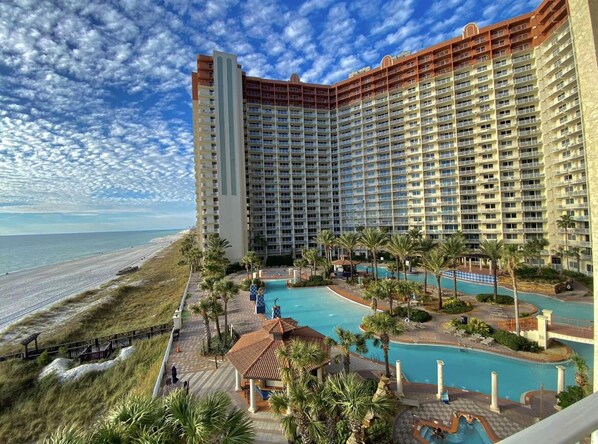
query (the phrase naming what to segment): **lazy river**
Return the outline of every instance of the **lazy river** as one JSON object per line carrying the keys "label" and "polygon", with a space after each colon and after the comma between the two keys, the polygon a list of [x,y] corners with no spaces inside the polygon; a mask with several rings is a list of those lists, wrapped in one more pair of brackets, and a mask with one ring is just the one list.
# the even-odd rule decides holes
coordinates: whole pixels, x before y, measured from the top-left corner
{"label": "lazy river", "polygon": [[[545,364],[526,361],[472,349],[432,345],[411,345],[392,343],[390,349],[390,362],[393,367],[396,360],[400,360],[404,374],[409,381],[423,383],[436,384],[437,372],[437,360],[444,360],[444,386],[454,387],[489,394],[491,387],[491,371],[497,371],[499,379],[499,397],[518,401],[525,392],[532,390],[539,390],[542,383],[547,390],[556,390],[557,378],[556,363]],[[334,337],[334,329],[338,326],[358,332],[362,317],[371,314],[371,310],[367,307],[352,302],[339,296],[328,288],[320,287],[301,289],[288,289],[284,280],[266,281],[265,303],[269,308],[276,297],[282,309],[282,317],[293,317],[301,325],[307,325],[325,335]],[[575,344],[574,348],[592,365],[592,345]],[[566,385],[574,384],[575,367],[571,363],[566,362]],[[370,344],[368,357],[382,361],[383,357],[382,351]]]}

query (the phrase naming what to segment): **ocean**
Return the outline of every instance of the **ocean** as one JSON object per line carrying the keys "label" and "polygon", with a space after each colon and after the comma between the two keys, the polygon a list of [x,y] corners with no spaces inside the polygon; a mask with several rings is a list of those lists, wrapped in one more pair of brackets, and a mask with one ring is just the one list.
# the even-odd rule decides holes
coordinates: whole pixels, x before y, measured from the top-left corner
{"label": "ocean", "polygon": [[106,232],[88,233],[50,234],[0,236],[0,275],[7,273],[63,262],[101,253],[109,252],[149,243],[154,239],[178,233],[183,230],[151,230],[147,231]]}

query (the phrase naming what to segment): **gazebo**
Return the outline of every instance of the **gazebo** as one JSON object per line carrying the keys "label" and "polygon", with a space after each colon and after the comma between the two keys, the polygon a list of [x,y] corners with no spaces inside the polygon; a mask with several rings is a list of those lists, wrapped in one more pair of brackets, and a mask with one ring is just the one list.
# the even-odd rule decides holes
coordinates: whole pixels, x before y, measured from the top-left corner
{"label": "gazebo", "polygon": [[[256,393],[258,392],[266,400],[272,390],[279,390],[283,388],[280,365],[275,353],[278,348],[286,346],[290,340],[300,340],[317,343],[329,355],[329,347],[324,343],[325,336],[307,326],[298,326],[298,322],[291,318],[277,318],[263,322],[262,329],[241,336],[227,354],[228,359],[235,369],[235,391],[242,391],[241,380],[243,378],[249,381],[249,411],[253,413],[256,409]],[[327,359],[321,366],[308,369],[310,371],[316,371],[319,378],[323,378],[323,366],[329,363],[331,359]]]}
{"label": "gazebo", "polygon": [[356,267],[360,262],[350,260],[345,258],[342,258],[331,262],[331,266],[333,264],[335,273],[342,273],[344,277],[351,276],[351,272],[354,272]]}

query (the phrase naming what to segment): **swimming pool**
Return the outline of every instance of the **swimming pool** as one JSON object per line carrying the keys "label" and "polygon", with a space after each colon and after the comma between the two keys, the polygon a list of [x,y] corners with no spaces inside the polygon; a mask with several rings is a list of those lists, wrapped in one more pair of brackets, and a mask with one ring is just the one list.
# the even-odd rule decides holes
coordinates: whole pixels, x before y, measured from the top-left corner
{"label": "swimming pool", "polygon": [[[521,301],[529,302],[540,309],[546,309],[553,310],[554,314],[560,316],[570,318],[586,320],[593,320],[593,307],[591,300],[587,303],[565,302],[552,297],[534,293],[518,292],[518,296]],[[459,280],[457,280],[457,287],[458,291],[471,295],[475,295],[481,293],[493,293],[493,285],[483,284]],[[408,273],[408,279],[420,283],[424,282],[424,273]],[[446,289],[453,290],[453,279],[444,277],[441,280],[441,286]],[[385,267],[378,267],[378,277],[390,277],[390,274]],[[513,291],[502,287],[498,287],[498,293],[506,295],[513,296]],[[436,281],[435,277],[428,274],[427,284],[436,287]],[[358,271],[367,271],[372,272],[372,267],[362,266],[357,266]]]}
{"label": "swimming pool", "polygon": [[[397,359],[401,361],[402,369],[409,381],[436,384],[437,380],[437,359],[444,360],[444,385],[489,394],[491,390],[491,371],[497,371],[499,380],[499,397],[519,401],[523,393],[530,390],[539,390],[542,383],[547,390],[556,390],[557,378],[556,364],[548,364],[534,363],[475,350],[433,345],[411,345],[392,343],[390,349],[389,355],[392,366]],[[282,317],[292,317],[302,325],[307,325],[325,335],[335,337],[334,329],[339,325],[358,333],[362,317],[371,314],[371,309],[342,298],[327,288],[321,287],[302,289],[287,289],[285,281],[266,281],[265,302],[270,307],[276,297],[282,310]],[[368,357],[382,361],[383,357],[382,351],[370,344]],[[567,362],[566,384],[574,384],[574,367]],[[593,361],[587,360],[590,367]]]}
{"label": "swimming pool", "polygon": [[461,417],[459,420],[458,428],[455,433],[443,433],[443,436],[437,437],[432,429],[423,425],[419,431],[420,436],[430,443],[448,443],[471,444],[493,444],[493,442],[479,420],[475,419],[472,423],[468,423],[465,418]]}

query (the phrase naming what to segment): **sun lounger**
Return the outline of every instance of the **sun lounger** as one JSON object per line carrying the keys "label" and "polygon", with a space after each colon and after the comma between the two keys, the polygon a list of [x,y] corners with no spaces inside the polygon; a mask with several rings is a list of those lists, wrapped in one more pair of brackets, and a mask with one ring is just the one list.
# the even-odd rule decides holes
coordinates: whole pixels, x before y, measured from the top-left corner
{"label": "sun lounger", "polygon": [[456,330],[456,328],[452,325],[444,329],[444,333],[447,334],[454,334]]}
{"label": "sun lounger", "polygon": [[478,334],[474,334],[469,337],[469,339],[470,341],[475,342],[480,341],[482,340],[482,336]]}
{"label": "sun lounger", "polygon": [[455,336],[462,338],[468,334],[463,330],[458,330],[455,332]]}
{"label": "sun lounger", "polygon": [[419,408],[420,406],[419,400],[415,399],[401,398],[400,400],[403,405]]}
{"label": "sun lounger", "polygon": [[494,342],[494,338],[492,337],[487,337],[481,341],[481,344],[488,346],[492,345]]}
{"label": "sun lounger", "polygon": [[412,324],[414,324],[416,328],[422,330],[426,328],[425,325],[419,322],[415,322]]}

